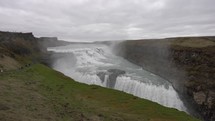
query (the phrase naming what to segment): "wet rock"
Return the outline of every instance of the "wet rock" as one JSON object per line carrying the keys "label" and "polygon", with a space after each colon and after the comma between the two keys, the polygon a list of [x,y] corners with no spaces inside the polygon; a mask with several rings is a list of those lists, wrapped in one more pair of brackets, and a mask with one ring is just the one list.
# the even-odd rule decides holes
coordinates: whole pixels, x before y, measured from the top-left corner
{"label": "wet rock", "polygon": [[97,72],[97,75],[100,79],[102,82],[103,83],[105,79],[105,74],[107,73],[103,72],[99,72],[98,74]]}
{"label": "wet rock", "polygon": [[105,76],[107,75],[108,76],[106,82],[107,80],[106,87],[110,88],[114,88],[115,84],[116,84],[116,80],[118,76],[127,73],[125,71],[118,69],[110,69],[108,70],[106,71],[108,72],[101,72],[97,73],[97,76],[101,79],[102,83],[105,81]]}
{"label": "wet rock", "polygon": [[108,72],[109,72],[109,76],[108,80],[107,87],[111,88],[115,88],[114,87],[116,83],[116,80],[119,75],[125,74],[125,71],[117,69],[109,69]]}

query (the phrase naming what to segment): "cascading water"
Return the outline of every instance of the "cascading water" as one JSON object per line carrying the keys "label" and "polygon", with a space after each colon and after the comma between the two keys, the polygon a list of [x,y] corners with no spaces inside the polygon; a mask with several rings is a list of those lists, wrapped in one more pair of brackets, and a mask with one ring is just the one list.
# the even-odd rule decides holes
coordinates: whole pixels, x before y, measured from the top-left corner
{"label": "cascading water", "polygon": [[88,84],[94,84],[123,91],[134,95],[143,98],[153,101],[165,106],[175,108],[182,111],[186,112],[186,108],[176,92],[170,83],[162,78],[139,67],[131,63],[120,57],[116,56],[111,52],[109,47],[104,45],[98,44],[75,44],[71,45],[59,47],[48,48],[48,51],[51,51],[57,54],[61,53],[62,56],[54,61],[53,68],[61,72],[77,81]]}

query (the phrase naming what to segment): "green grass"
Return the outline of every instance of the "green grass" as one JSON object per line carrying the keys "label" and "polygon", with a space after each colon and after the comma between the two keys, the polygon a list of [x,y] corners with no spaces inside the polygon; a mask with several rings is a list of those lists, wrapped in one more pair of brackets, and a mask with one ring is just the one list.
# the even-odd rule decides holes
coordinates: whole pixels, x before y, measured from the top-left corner
{"label": "green grass", "polygon": [[[47,120],[53,120],[68,121],[72,120],[76,121],[80,120],[103,121],[161,121],[199,121],[183,112],[179,111],[175,109],[167,108],[160,105],[147,100],[141,99],[136,97],[116,90],[108,89],[93,85],[91,86],[84,84],[76,82],[60,73],[53,70],[43,65],[37,64],[29,68],[19,71],[14,71],[0,75],[0,87],[1,93],[0,93],[3,98],[0,99],[0,108],[1,110],[1,105],[5,105],[11,109],[5,111],[5,112],[0,111],[0,120],[3,119],[6,121],[10,118],[17,120],[40,120],[38,121]],[[8,112],[12,113],[10,116]]]}

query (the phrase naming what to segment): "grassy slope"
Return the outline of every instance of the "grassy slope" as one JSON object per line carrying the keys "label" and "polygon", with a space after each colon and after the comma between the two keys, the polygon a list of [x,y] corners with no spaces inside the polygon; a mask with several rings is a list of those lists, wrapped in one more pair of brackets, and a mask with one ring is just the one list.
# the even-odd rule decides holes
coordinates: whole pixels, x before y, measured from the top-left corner
{"label": "grassy slope", "polygon": [[178,111],[174,109],[167,108],[155,103],[142,99],[133,96],[122,92],[117,91],[96,86],[95,85],[91,86],[85,84],[81,84],[76,82],[60,73],[40,64],[36,64],[29,68],[24,69],[20,71],[13,71],[6,73],[0,75],[0,120],[8,121],[12,121],[14,120],[19,121],[23,121],[27,120],[30,121],[61,120],[72,120],[76,121],[81,120],[91,120],[95,121],[104,120],[109,121],[114,120],[119,121],[123,120],[132,121],[140,120],[141,121],[195,121],[197,120],[188,115],[183,112]]}

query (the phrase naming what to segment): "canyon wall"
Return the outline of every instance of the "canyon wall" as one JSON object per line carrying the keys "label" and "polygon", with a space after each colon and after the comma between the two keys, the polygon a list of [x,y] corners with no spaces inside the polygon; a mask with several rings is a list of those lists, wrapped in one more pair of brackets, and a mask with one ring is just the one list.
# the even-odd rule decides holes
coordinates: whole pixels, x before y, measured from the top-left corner
{"label": "canyon wall", "polygon": [[205,120],[210,121],[215,121],[215,55],[215,37],[182,37],[180,38],[174,38],[154,40],[145,40],[125,41],[119,44],[115,48],[117,54],[122,56],[126,59],[142,67],[147,70],[152,72],[168,80],[172,83],[174,87],[185,100],[187,106],[193,109],[193,113],[198,116],[197,111]]}

